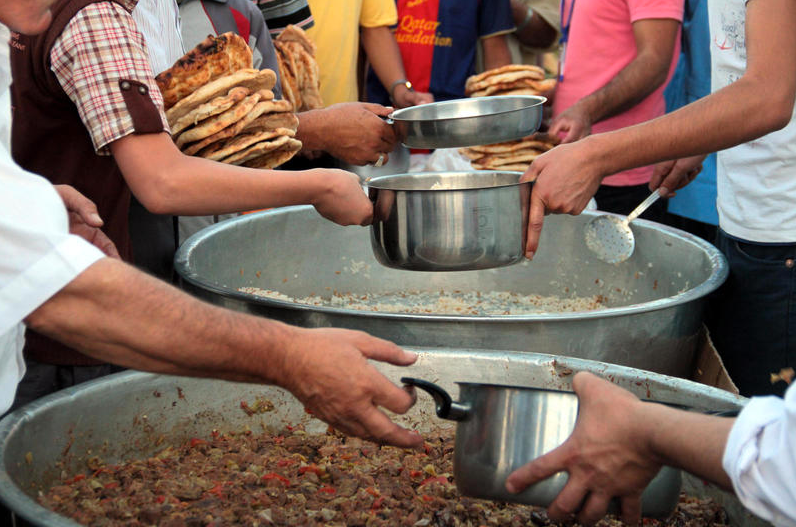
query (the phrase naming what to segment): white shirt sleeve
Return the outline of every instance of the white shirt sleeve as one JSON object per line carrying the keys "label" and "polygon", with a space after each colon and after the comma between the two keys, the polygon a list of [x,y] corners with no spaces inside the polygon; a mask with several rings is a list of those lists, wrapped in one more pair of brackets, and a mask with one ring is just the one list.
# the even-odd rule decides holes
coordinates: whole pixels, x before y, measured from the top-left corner
{"label": "white shirt sleeve", "polygon": [[723,467],[733,483],[734,489],[742,504],[755,514],[777,526],[796,526],[796,384],[787,389],[784,400],[774,396],[753,398],[740,414],[730,433],[723,458]]}

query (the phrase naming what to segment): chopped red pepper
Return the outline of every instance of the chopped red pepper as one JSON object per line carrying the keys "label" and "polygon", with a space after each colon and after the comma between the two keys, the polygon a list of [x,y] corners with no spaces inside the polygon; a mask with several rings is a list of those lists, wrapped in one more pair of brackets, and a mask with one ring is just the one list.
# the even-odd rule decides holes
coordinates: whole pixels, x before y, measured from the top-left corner
{"label": "chopped red pepper", "polygon": [[104,473],[111,473],[111,471],[104,467],[102,467],[98,469],[92,474],[92,477],[97,477],[99,474]]}
{"label": "chopped red pepper", "polygon": [[285,428],[290,431],[293,431],[295,428],[294,427],[290,425],[286,425]]}
{"label": "chopped red pepper", "polygon": [[64,483],[68,485],[70,485],[77,482],[82,480],[86,478],[85,474],[78,474],[72,478],[65,481]]}
{"label": "chopped red pepper", "polygon": [[283,476],[273,472],[271,472],[266,474],[261,477],[262,480],[278,480],[286,485],[290,485],[290,480]]}
{"label": "chopped red pepper", "polygon": [[209,444],[207,442],[207,441],[197,438],[191,438],[189,442],[190,447],[193,448],[199,445]]}
{"label": "chopped red pepper", "polygon": [[306,407],[304,408],[305,412],[306,413],[312,415],[314,414],[312,410]]}
{"label": "chopped red pepper", "polygon": [[435,477],[431,477],[426,479],[420,483],[419,487],[421,487],[425,485],[433,482],[437,482],[441,484],[448,484],[449,482],[447,478],[443,476],[439,476]]}
{"label": "chopped red pepper", "polygon": [[119,483],[117,482],[111,482],[104,485],[105,490],[106,489],[113,489],[119,487]]}
{"label": "chopped red pepper", "polygon": [[317,476],[321,476],[325,473],[321,468],[314,464],[303,466],[299,468],[299,474],[304,474],[308,472],[314,472]]}
{"label": "chopped red pepper", "polygon": [[427,455],[431,453],[431,446],[426,442],[425,441],[423,447],[425,452]]}
{"label": "chopped red pepper", "polygon": [[160,504],[165,502],[166,499],[164,495],[160,495],[155,498],[156,503]]}
{"label": "chopped red pepper", "polygon": [[247,403],[247,402],[242,400],[240,403],[240,408],[249,416],[254,415],[255,411],[251,409]]}
{"label": "chopped red pepper", "polygon": [[215,495],[220,498],[224,498],[222,485],[219,483],[207,491],[207,492]]}
{"label": "chopped red pepper", "polygon": [[279,445],[283,443],[284,441],[284,436],[275,436],[273,439],[275,444]]}
{"label": "chopped red pepper", "polygon": [[292,458],[284,458],[286,459],[281,459],[277,462],[277,466],[282,467],[284,467],[292,465],[297,463],[297,460]]}
{"label": "chopped red pepper", "polygon": [[375,497],[381,496],[380,495],[380,494],[377,490],[372,487],[367,487],[365,490],[367,493]]}
{"label": "chopped red pepper", "polygon": [[421,497],[423,501],[430,502],[434,500],[435,499],[431,496],[424,494],[420,496]]}
{"label": "chopped red pepper", "polygon": [[326,486],[324,486],[320,488],[319,487],[318,492],[322,492],[330,494],[335,494],[337,490],[332,487]]}
{"label": "chopped red pepper", "polygon": [[416,478],[422,476],[423,472],[419,470],[410,470],[409,475],[412,478]]}
{"label": "chopped red pepper", "polygon": [[371,510],[375,510],[381,507],[385,499],[384,497],[377,497],[379,498],[375,499],[371,506]]}

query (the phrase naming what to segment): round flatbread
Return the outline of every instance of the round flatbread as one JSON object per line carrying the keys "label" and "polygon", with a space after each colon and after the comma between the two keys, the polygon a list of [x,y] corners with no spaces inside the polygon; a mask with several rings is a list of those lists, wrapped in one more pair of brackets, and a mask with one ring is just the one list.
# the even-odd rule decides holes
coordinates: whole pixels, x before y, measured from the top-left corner
{"label": "round flatbread", "polygon": [[246,126],[242,132],[267,131],[279,128],[284,128],[289,129],[295,132],[299,124],[299,118],[292,112],[274,112],[264,114],[258,117]]}
{"label": "round flatbread", "polygon": [[231,164],[240,165],[247,161],[272,151],[288,143],[291,138],[287,136],[281,136],[271,140],[261,141],[242,150],[226,158],[222,159],[223,162]]}
{"label": "round flatbread", "polygon": [[520,81],[540,81],[544,79],[543,75],[540,77],[536,71],[522,70],[524,71],[514,71],[490,76],[480,81],[470,83],[466,85],[465,92],[472,92],[481,90],[494,85],[509,85],[515,83],[526,86],[532,86],[532,84],[523,83]]}
{"label": "round flatbread", "polygon": [[173,66],[157,75],[155,79],[163,96],[165,108],[169,109],[180,100],[186,97],[211,81],[235,71],[247,68],[252,68],[252,52],[244,39],[231,31],[217,36],[209,36],[182,57],[175,62]]}
{"label": "round flatbread", "polygon": [[203,120],[218,114],[222,113],[241,101],[251,93],[249,89],[244,87],[234,87],[226,95],[217,97],[199,106],[175,122],[169,123],[172,135],[175,136],[187,128],[195,125]]}
{"label": "round flatbread", "polygon": [[286,144],[276,150],[245,162],[244,165],[251,168],[270,169],[280,166],[289,160],[301,149],[302,145],[300,141],[292,139]]}
{"label": "round flatbread", "polygon": [[529,65],[512,64],[488,70],[476,75],[470,76],[466,81],[466,86],[471,83],[475,83],[483,80],[493,75],[497,75],[508,72],[527,71],[535,72],[539,79],[544,79],[545,73],[543,69],[534,65]]}
{"label": "round flatbread", "polygon": [[219,161],[255,144],[261,142],[284,136],[293,137],[295,133],[291,130],[285,129],[276,129],[278,130],[241,134],[227,140],[216,143],[199,152],[199,156],[208,159]]}
{"label": "round flatbread", "polygon": [[254,93],[262,89],[271,89],[276,83],[276,74],[270,69],[259,70],[253,69],[243,69],[217,79],[203,86],[178,102],[165,113],[169,122],[174,122],[202,104],[228,92],[231,88],[239,86],[248,88]]}
{"label": "round flatbread", "polygon": [[258,102],[260,97],[256,92],[243,100],[228,110],[218,115],[205,120],[196,126],[185,131],[177,137],[176,142],[178,147],[197,141],[204,139],[238,122],[249,114]]}
{"label": "round flatbread", "polygon": [[472,164],[473,168],[480,170],[489,170],[512,171],[518,171],[522,172],[526,171],[529,167],[531,163],[520,163],[510,164],[498,166],[487,166],[478,164],[474,162]]}

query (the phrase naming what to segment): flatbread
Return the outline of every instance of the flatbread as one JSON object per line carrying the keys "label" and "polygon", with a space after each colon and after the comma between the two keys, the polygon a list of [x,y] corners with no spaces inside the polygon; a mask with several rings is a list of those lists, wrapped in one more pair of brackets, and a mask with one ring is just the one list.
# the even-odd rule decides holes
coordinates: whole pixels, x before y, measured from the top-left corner
{"label": "flatbread", "polygon": [[516,164],[522,162],[531,162],[545,152],[530,149],[512,153],[509,155],[488,155],[483,157],[476,162],[479,165],[495,167],[499,167],[510,164]]}
{"label": "flatbread", "polygon": [[218,115],[205,120],[196,126],[185,131],[177,137],[176,142],[177,146],[181,147],[186,144],[204,139],[228,127],[244,118],[255,106],[258,102],[260,97],[259,93],[254,93],[232,107],[228,110]]}
{"label": "flatbread", "polygon": [[316,49],[315,45],[303,29],[295,25],[289,24],[284,29],[277,38],[276,41],[295,42],[300,43],[303,48],[311,55],[314,57],[316,53]]}
{"label": "flatbread", "polygon": [[260,101],[251,110],[238,121],[207,137],[184,148],[183,153],[187,155],[194,155],[204,148],[216,142],[223,141],[234,137],[240,133],[252,122],[258,118],[264,113],[269,111],[276,105],[271,101]]}
{"label": "flatbread", "polygon": [[501,154],[514,152],[525,149],[533,149],[545,152],[557,145],[553,144],[534,140],[523,140],[509,143],[502,143],[490,145],[482,145],[470,147],[474,153],[480,153],[481,155],[492,154]]}
{"label": "flatbread", "polygon": [[234,105],[242,100],[251,93],[248,88],[240,87],[230,89],[227,95],[217,97],[199,106],[184,116],[173,123],[169,123],[172,135],[175,136],[190,126],[195,125],[203,120],[226,111]]}
{"label": "flatbread", "polygon": [[301,149],[302,145],[300,141],[292,139],[286,144],[276,150],[245,162],[244,165],[251,168],[270,169],[281,165],[289,160]]}
{"label": "flatbread", "polygon": [[[544,79],[543,75],[540,77],[536,71],[513,71],[500,74],[492,75],[480,81],[470,83],[466,84],[466,91],[472,92],[480,90],[492,85],[518,83],[521,81],[540,81]],[[526,84],[528,86],[533,86],[533,84]]]}
{"label": "flatbread", "polygon": [[274,43],[277,53],[278,63],[282,85],[283,96],[290,101],[297,110],[301,108],[301,98],[299,82],[299,78],[295,61],[288,47],[285,43],[276,41]]}
{"label": "flatbread", "polygon": [[202,104],[207,102],[220,95],[227,93],[231,88],[239,86],[249,88],[253,93],[263,89],[271,89],[276,83],[276,74],[270,69],[257,70],[253,69],[243,69],[219,78],[206,84],[178,102],[165,113],[169,122],[174,122]]}
{"label": "flatbread", "polygon": [[323,104],[320,92],[319,70],[316,60],[307,51],[300,47],[294,46],[297,53],[295,57],[301,73],[300,92],[302,104],[301,109],[303,111],[322,108]]}
{"label": "flatbread", "polygon": [[518,171],[522,172],[526,171],[529,167],[531,163],[519,163],[502,165],[498,167],[496,166],[491,166],[481,165],[476,163],[472,163],[473,168],[480,170],[492,170],[497,169],[505,171]]}
{"label": "flatbread", "polygon": [[466,81],[466,86],[469,84],[479,82],[493,75],[499,75],[506,72],[529,71],[535,72],[539,79],[544,79],[545,73],[543,69],[534,65],[527,65],[511,64],[504,66],[488,70],[476,75],[470,76]]}
{"label": "flatbread", "polygon": [[264,131],[273,130],[277,128],[284,128],[296,131],[299,124],[299,119],[293,112],[279,112],[277,113],[269,113],[261,115],[246,126],[242,132]]}
{"label": "flatbread", "polygon": [[476,160],[481,158],[485,156],[484,152],[479,152],[469,147],[465,148],[459,148],[459,153],[471,160]]}
{"label": "flatbread", "polygon": [[501,83],[489,85],[482,90],[486,95],[493,95],[502,94],[507,91],[525,88],[535,90],[537,95],[542,91],[540,88],[540,81],[537,81],[529,79],[523,79],[510,83]]}
{"label": "flatbread", "polygon": [[199,152],[199,156],[213,160],[218,161],[230,156],[250,146],[260,142],[273,139],[282,136],[294,137],[295,133],[291,130],[287,129],[276,129],[278,130],[240,134],[227,140],[216,143]]}
{"label": "flatbread", "polygon": [[270,152],[288,143],[291,138],[287,136],[281,136],[273,140],[261,141],[223,159],[222,162],[231,164],[240,165],[249,160],[260,156],[268,152]]}
{"label": "flatbread", "polygon": [[172,67],[158,74],[155,79],[163,96],[165,108],[169,109],[179,101],[206,84],[220,77],[245,68],[252,68],[252,52],[243,38],[231,31],[215,37],[209,36],[173,64]]}

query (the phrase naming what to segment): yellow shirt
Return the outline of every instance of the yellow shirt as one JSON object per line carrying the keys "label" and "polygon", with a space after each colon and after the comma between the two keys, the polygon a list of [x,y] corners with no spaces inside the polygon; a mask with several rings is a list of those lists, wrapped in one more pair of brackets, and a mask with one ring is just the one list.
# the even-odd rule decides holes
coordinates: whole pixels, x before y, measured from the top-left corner
{"label": "yellow shirt", "polygon": [[356,70],[359,45],[359,27],[371,27],[390,26],[397,23],[397,12],[394,0],[308,0],[315,23],[307,32],[308,36],[313,39],[317,47],[316,57],[320,72],[320,90],[324,106],[342,102],[358,101]]}

